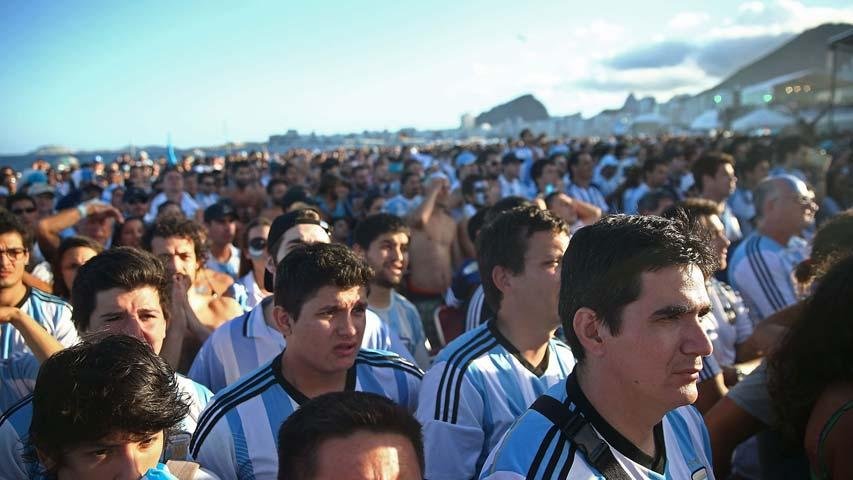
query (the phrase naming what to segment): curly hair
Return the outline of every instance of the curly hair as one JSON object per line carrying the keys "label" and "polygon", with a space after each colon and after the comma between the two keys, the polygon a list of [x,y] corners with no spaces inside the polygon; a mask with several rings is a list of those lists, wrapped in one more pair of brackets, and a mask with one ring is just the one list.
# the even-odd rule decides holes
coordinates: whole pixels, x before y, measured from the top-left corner
{"label": "curly hair", "polygon": [[802,445],[806,426],[814,404],[827,387],[837,382],[853,382],[853,358],[849,354],[853,339],[853,322],[850,318],[850,313],[853,309],[853,256],[849,256],[834,265],[821,279],[813,295],[807,300],[800,316],[785,337],[780,346],[768,360],[768,389],[773,402],[778,427],[792,447]]}
{"label": "curly hair", "polygon": [[177,217],[165,217],[158,220],[148,228],[147,228],[142,240],[143,245],[146,250],[151,251],[151,246],[153,238],[158,237],[164,239],[174,237],[188,239],[192,241],[196,258],[199,264],[203,264],[207,260],[208,250],[206,239],[206,231],[198,222],[189,219]]}

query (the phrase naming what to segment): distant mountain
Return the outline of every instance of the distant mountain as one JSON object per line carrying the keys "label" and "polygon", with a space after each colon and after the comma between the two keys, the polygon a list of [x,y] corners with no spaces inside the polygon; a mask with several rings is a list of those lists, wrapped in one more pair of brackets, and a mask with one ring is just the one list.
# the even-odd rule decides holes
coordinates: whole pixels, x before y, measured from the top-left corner
{"label": "distant mountain", "polygon": [[853,29],[853,25],[844,23],[834,23],[821,25],[803,32],[773,51],[738,70],[719,84],[703,93],[723,89],[737,89],[760,83],[779,76],[803,70],[810,70],[827,71],[827,43],[830,38],[843,32]]}
{"label": "distant mountain", "polygon": [[487,123],[494,125],[499,124],[505,120],[511,120],[516,118],[520,118],[528,122],[548,119],[549,115],[544,105],[532,95],[527,94],[493,108],[486,112],[482,113],[476,117],[475,122],[477,126]]}

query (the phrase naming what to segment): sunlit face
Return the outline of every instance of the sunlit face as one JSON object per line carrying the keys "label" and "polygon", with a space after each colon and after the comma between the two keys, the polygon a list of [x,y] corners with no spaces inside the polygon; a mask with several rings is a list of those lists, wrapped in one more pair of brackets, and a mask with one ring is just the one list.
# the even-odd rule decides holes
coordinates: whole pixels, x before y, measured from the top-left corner
{"label": "sunlit face", "polygon": [[343,372],[352,367],[360,347],[365,325],[365,316],[367,305],[367,289],[363,287],[342,288],[335,286],[324,286],[319,289],[314,296],[306,300],[296,318],[284,311],[283,307],[275,306],[274,313],[276,322],[287,341],[287,354],[294,362],[307,370],[321,374],[331,374]]}
{"label": "sunlit face", "polygon": [[152,253],[162,259],[170,275],[177,273],[185,275],[193,282],[199,267],[199,263],[195,251],[192,239],[181,237],[170,237],[166,238],[158,237],[154,237],[151,242]]}
{"label": "sunlit face", "polygon": [[384,287],[390,288],[399,285],[408,263],[409,235],[403,231],[393,233],[386,233],[376,238],[370,245],[365,256],[366,261],[375,272],[374,282]]}
{"label": "sunlit face", "polygon": [[579,155],[577,163],[571,167],[571,175],[573,181],[587,181],[592,178],[594,167],[594,163],[591,156],[587,152]]}
{"label": "sunlit face", "polygon": [[0,252],[0,289],[12,287],[21,283],[25,268],[29,261],[29,253],[23,245],[23,240],[20,234],[16,232],[7,232],[0,235]]}
{"label": "sunlit face", "polygon": [[315,453],[315,465],[318,469],[313,477],[317,480],[352,480],[373,479],[396,480],[418,480],[423,478],[417,455],[411,442],[403,436],[397,434],[360,431],[343,437],[329,439],[322,442]]}
{"label": "sunlit face", "polygon": [[717,214],[704,218],[703,223],[710,233],[712,242],[711,246],[713,251],[719,260],[719,270],[725,269],[727,265],[727,258],[728,248],[731,242],[726,235],[724,225]]}
{"label": "sunlit face", "polygon": [[99,216],[83,218],[77,225],[77,229],[81,235],[86,236],[96,241],[102,245],[106,246],[112,234],[113,228],[115,222],[113,217]]}
{"label": "sunlit face", "polygon": [[69,290],[70,290],[78,271],[79,267],[86,263],[88,260],[97,255],[97,252],[90,248],[86,247],[75,247],[65,251],[60,262],[60,266],[62,278]]}
{"label": "sunlit face", "polygon": [[227,245],[233,243],[236,233],[236,223],[234,218],[228,217],[220,220],[213,220],[207,223],[208,233],[210,242],[215,245]]}
{"label": "sunlit face", "polygon": [[516,298],[518,302],[528,306],[527,311],[531,319],[539,319],[550,327],[556,328],[560,323],[558,315],[558,301],[560,285],[560,274],[562,258],[569,242],[569,236],[564,233],[557,233],[549,231],[541,231],[533,234],[528,240],[527,250],[524,255],[524,271],[516,275],[510,275],[510,282],[511,294]]}
{"label": "sunlit face", "polygon": [[274,277],[275,273],[276,265],[280,262],[294,249],[302,245],[317,243],[331,243],[331,238],[327,231],[318,225],[312,224],[298,224],[285,232],[280,241],[275,258],[269,257],[267,263],[267,269]]}
{"label": "sunlit face", "polygon": [[64,452],[57,473],[58,480],[90,479],[95,480],[138,479],[150,469],[157,466],[165,445],[165,434],[161,431],[156,433],[140,434],[114,433],[97,441],[80,444]]}
{"label": "sunlit face", "polygon": [[155,354],[159,354],[166,334],[166,320],[162,309],[160,296],[155,288],[151,286],[145,286],[128,291],[118,287],[101,291],[96,294],[96,307],[90,316],[89,332],[106,332],[129,335],[146,342],[151,347]]}
{"label": "sunlit face", "polygon": [[725,163],[720,166],[713,180],[712,190],[717,196],[726,197],[733,193],[737,184],[737,178],[735,174],[734,168],[730,163]]}
{"label": "sunlit face", "polygon": [[120,236],[120,241],[122,246],[126,246],[138,248],[141,248],[142,244],[142,238],[144,234],[144,223],[139,219],[131,219],[133,220],[128,220],[123,224]]}
{"label": "sunlit face", "polygon": [[644,408],[659,408],[665,411],[694,402],[697,397],[697,383],[702,365],[702,357],[712,354],[712,345],[705,333],[704,318],[710,311],[710,305],[702,273],[697,266],[669,266],[656,271],[642,273],[640,298],[622,308],[621,329],[615,337],[605,328],[598,329],[603,346],[600,359],[604,367],[604,372],[613,383],[624,389],[621,393]]}
{"label": "sunlit face", "polygon": [[163,185],[164,190],[169,193],[178,193],[182,192],[184,187],[183,182],[183,178],[180,172],[174,171],[170,171],[164,176]]}

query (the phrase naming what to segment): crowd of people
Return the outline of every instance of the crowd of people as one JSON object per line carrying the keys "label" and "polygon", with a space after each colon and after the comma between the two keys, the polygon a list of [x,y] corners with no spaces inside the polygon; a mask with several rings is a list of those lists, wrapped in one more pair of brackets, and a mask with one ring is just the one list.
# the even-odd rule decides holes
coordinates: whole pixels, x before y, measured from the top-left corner
{"label": "crowd of people", "polygon": [[797,136],[553,139],[524,130],[517,139],[485,144],[262,152],[150,159],[147,154],[35,163],[27,170],[0,167],[0,467],[0,478],[298,479],[716,479],[853,478],[853,458],[845,454],[853,437],[853,323],[853,181],[850,137],[817,143]]}

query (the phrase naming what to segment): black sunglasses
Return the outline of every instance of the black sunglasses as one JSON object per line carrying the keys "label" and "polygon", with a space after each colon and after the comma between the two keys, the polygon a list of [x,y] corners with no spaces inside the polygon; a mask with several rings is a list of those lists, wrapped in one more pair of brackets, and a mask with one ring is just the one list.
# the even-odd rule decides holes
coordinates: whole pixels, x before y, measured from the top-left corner
{"label": "black sunglasses", "polygon": [[267,244],[267,240],[261,237],[257,237],[249,240],[248,244],[250,249],[257,251],[261,251],[265,249]]}
{"label": "black sunglasses", "polygon": [[38,210],[34,207],[28,207],[26,208],[14,209],[13,208],[12,213],[16,215],[21,215],[25,213],[29,214],[32,213],[36,212]]}

